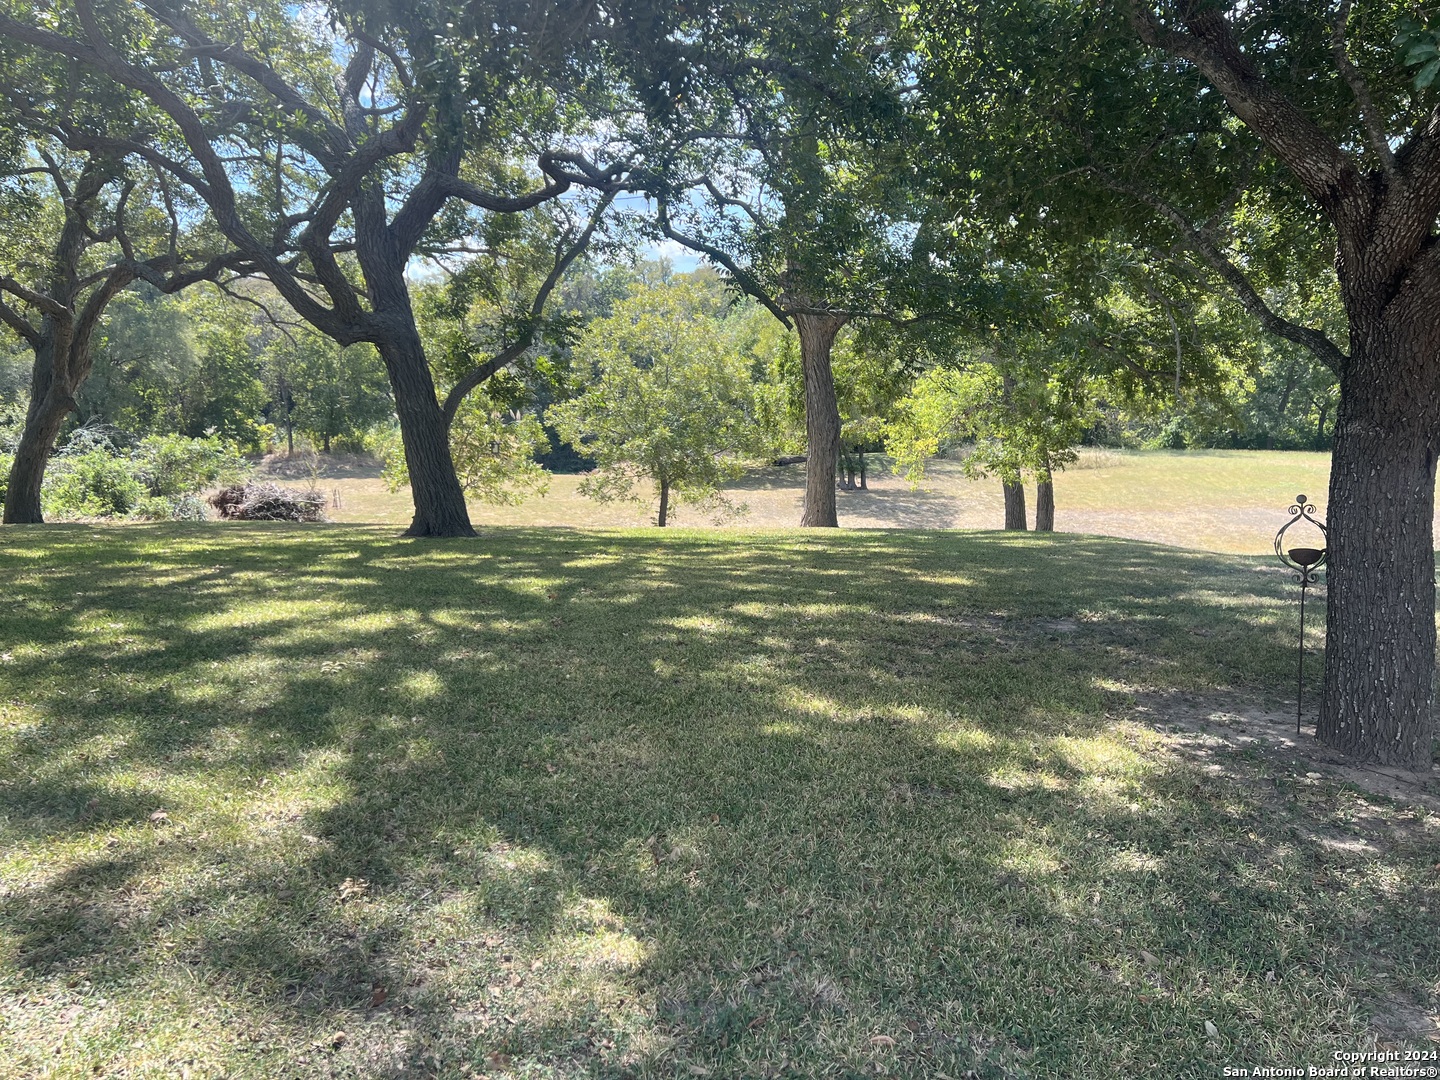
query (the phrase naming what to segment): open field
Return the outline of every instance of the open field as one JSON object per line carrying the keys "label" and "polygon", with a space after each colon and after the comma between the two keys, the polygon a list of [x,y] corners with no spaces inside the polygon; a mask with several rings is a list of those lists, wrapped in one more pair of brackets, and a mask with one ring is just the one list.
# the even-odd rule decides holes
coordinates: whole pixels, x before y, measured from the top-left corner
{"label": "open field", "polygon": [[494,529],[477,541],[404,542],[390,528],[217,526],[7,527],[0,540],[0,1070],[17,1076],[578,1078],[665,1077],[1215,1077],[1225,1065],[1331,1065],[1333,1051],[1436,1047],[1440,991],[1440,793],[1422,778],[1401,802],[1369,794],[1294,751],[1170,729],[1181,715],[1240,730],[1247,705],[1284,707],[1294,663],[1291,584],[1263,561],[1102,538],[891,531],[731,533]]}
{"label": "open field", "polygon": [[[1100,451],[1084,451],[1080,461],[1056,477],[1057,529],[1063,532],[1118,536],[1219,552],[1256,554],[1269,551],[1273,535],[1298,492],[1324,505],[1328,481],[1329,454],[1255,451]],[[920,491],[889,473],[887,458],[874,457],[869,491],[838,493],[841,527],[995,529],[1004,521],[999,483],[966,479],[957,461],[934,461]],[[650,523],[654,508],[598,504],[577,494],[577,476],[557,475],[548,494],[517,507],[471,506],[475,524],[516,525],[638,526]],[[758,469],[730,489],[732,497],[749,505],[749,513],[723,524],[742,528],[791,527],[799,521],[803,499],[803,466]],[[322,490],[339,496],[340,506],[329,512],[337,521],[356,523],[408,524],[412,511],[408,491],[389,493],[377,470],[351,467],[319,480]],[[677,515],[680,524],[709,525],[703,517],[682,507]],[[1026,492],[1033,522],[1034,486]]]}

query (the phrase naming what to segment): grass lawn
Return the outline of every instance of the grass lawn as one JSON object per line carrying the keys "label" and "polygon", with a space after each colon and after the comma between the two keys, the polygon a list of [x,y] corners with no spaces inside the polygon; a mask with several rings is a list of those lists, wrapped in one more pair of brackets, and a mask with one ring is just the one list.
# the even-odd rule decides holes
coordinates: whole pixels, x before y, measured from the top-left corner
{"label": "grass lawn", "polygon": [[1214,1077],[1226,1066],[1332,1065],[1332,1052],[1391,1046],[1431,1049],[1440,990],[1440,813],[1377,797],[1269,749],[1200,744],[1139,721],[1170,701],[1281,700],[1292,690],[1294,586],[1260,561],[1095,537],[877,531],[818,534],[492,529],[476,542],[405,542],[386,527],[173,526],[5,528],[0,544],[0,1073],[17,1076],[248,1077]]}
{"label": "grass lawn", "polygon": [[[1082,450],[1079,461],[1056,477],[1057,529],[1066,532],[1117,536],[1220,552],[1256,554],[1270,551],[1274,532],[1298,492],[1325,506],[1330,455],[1322,453],[1254,451],[1136,451]],[[890,473],[887,457],[874,455],[867,491],[838,493],[840,525],[851,528],[996,529],[1004,522],[1003,502],[998,481],[967,479],[958,460],[934,460],[920,490]],[[578,494],[579,476],[555,475],[547,494],[514,506],[471,505],[476,525],[644,526],[654,518],[654,506],[599,504]],[[327,511],[335,520],[348,523],[408,524],[414,510],[408,491],[389,492],[377,469],[352,460],[339,465],[324,461],[314,481],[339,504]],[[747,529],[796,526],[803,506],[804,465],[756,469],[728,489],[731,497],[748,505],[747,513],[723,524]],[[306,474],[304,468],[277,458],[268,467],[293,483]],[[681,507],[677,519],[683,525],[710,525],[702,516]],[[1034,516],[1034,485],[1027,490],[1030,519]]]}

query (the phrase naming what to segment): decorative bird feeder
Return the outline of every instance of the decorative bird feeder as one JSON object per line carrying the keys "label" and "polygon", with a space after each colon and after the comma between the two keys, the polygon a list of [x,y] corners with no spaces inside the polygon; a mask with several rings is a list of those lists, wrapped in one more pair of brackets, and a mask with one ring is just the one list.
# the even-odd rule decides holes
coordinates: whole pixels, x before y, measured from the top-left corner
{"label": "decorative bird feeder", "polygon": [[[1301,729],[1305,643],[1305,606],[1308,587],[1318,582],[1317,571],[1325,565],[1329,554],[1326,545],[1328,537],[1325,525],[1315,518],[1315,506],[1301,493],[1287,510],[1291,518],[1276,533],[1274,543],[1275,553],[1285,565],[1295,573],[1295,579],[1301,586],[1297,687],[1297,736]],[[1320,547],[1295,546],[1286,548],[1286,532],[1302,520],[1319,532]]]}

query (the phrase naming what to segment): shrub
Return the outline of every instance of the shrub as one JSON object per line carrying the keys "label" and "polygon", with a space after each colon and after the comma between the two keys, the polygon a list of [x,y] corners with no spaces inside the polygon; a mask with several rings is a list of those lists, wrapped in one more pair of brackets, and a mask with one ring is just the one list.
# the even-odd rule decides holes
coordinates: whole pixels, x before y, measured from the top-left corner
{"label": "shrub", "polygon": [[241,485],[231,485],[215,493],[209,500],[223,518],[234,520],[316,522],[324,520],[325,496],[317,491],[305,491],[282,487],[272,482],[252,482]]}
{"label": "shrub", "polygon": [[209,516],[204,502],[193,493],[176,496],[145,496],[136,504],[130,516],[138,520],[157,521],[205,521]]}
{"label": "shrub", "polygon": [[5,500],[8,489],[8,480],[13,461],[13,454],[0,451],[0,504]]}
{"label": "shrub", "polygon": [[80,453],[57,456],[49,470],[44,491],[44,504],[46,515],[90,517],[125,516],[135,508],[146,494],[144,486],[131,470],[130,462],[99,448]]}
{"label": "shrub", "polygon": [[228,444],[218,437],[192,438],[176,435],[151,435],[141,440],[134,452],[135,471],[152,496],[176,498],[201,491],[215,483],[229,483],[241,479],[248,470],[248,463]]}

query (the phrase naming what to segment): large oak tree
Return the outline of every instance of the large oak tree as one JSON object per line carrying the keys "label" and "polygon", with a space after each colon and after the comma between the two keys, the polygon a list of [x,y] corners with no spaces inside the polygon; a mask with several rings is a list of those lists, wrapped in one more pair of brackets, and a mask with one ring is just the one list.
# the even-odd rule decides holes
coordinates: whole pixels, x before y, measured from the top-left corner
{"label": "large oak tree", "polygon": [[[600,166],[574,149],[571,108],[556,87],[583,65],[568,63],[589,45],[596,14],[586,3],[474,5],[453,15],[423,6],[349,11],[328,24],[306,10],[203,2],[145,5],[77,0],[40,11],[13,7],[0,17],[0,35],[110,79],[150,102],[164,127],[123,136],[79,127],[70,134],[78,146],[142,160],[189,188],[206,206],[219,232],[304,320],[343,346],[368,341],[377,348],[390,376],[415,504],[411,536],[453,536],[473,533],[447,442],[448,416],[437,393],[412,310],[406,275],[412,256],[455,223],[444,216],[447,206],[460,202],[494,213],[519,212],[563,196],[576,185],[616,191],[624,167],[614,160]],[[495,162],[529,157],[532,178],[520,185]],[[604,155],[607,148],[592,138],[585,149]]]}
{"label": "large oak tree", "polygon": [[[965,204],[1060,245],[1116,230],[1207,272],[1214,288],[1228,290],[1264,330],[1308,349],[1337,374],[1341,389],[1329,496],[1330,556],[1326,670],[1319,738],[1363,758],[1417,768],[1429,765],[1434,730],[1435,602],[1432,523],[1440,418],[1440,106],[1431,83],[1436,68],[1407,69],[1406,58],[1423,59],[1434,34],[1403,18],[1404,4],[1117,0],[1101,6],[1062,0],[982,4],[950,0],[918,20],[926,39],[920,51],[936,139],[928,147]],[[1348,320],[1348,341],[1336,342],[1279,299],[1326,277],[1330,260]]]}

